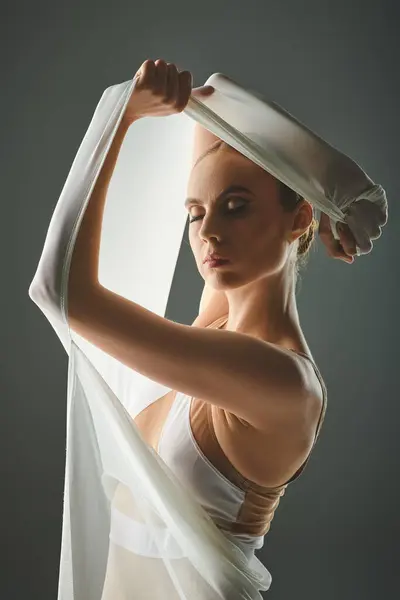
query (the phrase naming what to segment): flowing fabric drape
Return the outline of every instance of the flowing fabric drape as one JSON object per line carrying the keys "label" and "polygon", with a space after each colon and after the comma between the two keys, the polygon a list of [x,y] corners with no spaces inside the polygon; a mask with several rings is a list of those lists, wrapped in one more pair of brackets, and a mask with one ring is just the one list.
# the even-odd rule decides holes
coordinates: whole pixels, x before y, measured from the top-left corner
{"label": "flowing fabric drape", "polygon": [[[42,254],[28,293],[54,328],[69,357],[68,372],[65,485],[58,599],[62,600],[183,599],[187,600],[258,599],[271,583],[271,574],[253,553],[248,553],[238,540],[220,531],[206,512],[151,447],[146,444],[132,419],[143,408],[170,390],[132,371],[73,332],[68,325],[68,274],[75,241],[89,198],[136,81],[131,80],[108,88],[102,95],[76,156],[51,219]],[[352,229],[362,252],[377,225],[361,218],[357,205],[362,197],[387,207],[383,188],[375,185],[355,163],[326,144],[282,110],[216,73],[206,82],[215,86],[215,94],[201,102],[192,97],[184,113],[163,119],[143,119],[130,127],[109,189],[102,233],[99,275],[101,284],[164,317],[186,221],[183,205],[186,183],[189,175],[193,127],[196,121],[308,198],[316,206],[328,214],[334,223],[345,220]],[[127,532],[123,540],[113,534],[117,526]]]}

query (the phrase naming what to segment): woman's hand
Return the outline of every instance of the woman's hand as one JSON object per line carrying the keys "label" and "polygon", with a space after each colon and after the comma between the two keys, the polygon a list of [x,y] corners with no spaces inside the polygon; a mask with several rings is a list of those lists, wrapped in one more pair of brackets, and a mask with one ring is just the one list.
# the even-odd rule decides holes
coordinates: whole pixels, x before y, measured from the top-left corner
{"label": "woman's hand", "polygon": [[[387,223],[387,209],[379,204],[366,199],[361,199],[349,207],[349,215],[360,220],[363,224],[366,234],[366,239],[363,239],[362,254],[367,254],[372,251],[373,246],[372,242],[380,237],[382,233],[382,227]],[[337,229],[340,240],[335,239],[332,232],[329,218],[326,214],[321,213],[319,232],[320,237],[327,249],[330,256],[334,258],[338,258],[350,264],[354,262],[354,255],[357,255],[357,246],[355,238],[348,225],[343,223],[337,223]]]}
{"label": "woman's hand", "polygon": [[340,223],[337,224],[337,229],[340,239],[341,240],[336,240],[332,232],[329,217],[325,213],[321,213],[319,224],[319,235],[328,252],[328,255],[334,258],[340,259],[350,264],[354,263],[354,256],[357,255],[356,241],[350,229],[346,224]]}
{"label": "woman's hand", "polygon": [[182,112],[186,107],[191,95],[202,97],[210,95],[215,89],[211,86],[203,86],[192,90],[192,74],[188,71],[183,71],[179,73],[177,67],[173,64],[159,59],[155,61],[146,60],[139,69],[134,77],[137,81],[125,111],[123,118],[131,122],[143,117],[162,117]]}

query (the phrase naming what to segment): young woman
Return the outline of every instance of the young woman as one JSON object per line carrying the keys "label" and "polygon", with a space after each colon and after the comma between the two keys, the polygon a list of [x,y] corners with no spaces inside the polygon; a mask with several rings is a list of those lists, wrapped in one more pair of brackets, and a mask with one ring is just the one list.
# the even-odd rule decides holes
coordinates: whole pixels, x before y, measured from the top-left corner
{"label": "young woman", "polygon": [[[47,233],[44,249],[29,294],[53,326],[70,357],[68,379],[67,453],[59,591],[63,597],[120,600],[128,597],[208,600],[258,597],[257,590],[269,590],[271,575],[253,552],[261,547],[285,488],[300,475],[314,447],[326,410],[326,390],[302,331],[296,305],[295,287],[298,268],[311,244],[315,227],[311,205],[255,164],[200,126],[195,126],[194,157],[185,203],[190,218],[190,243],[198,269],[205,283],[198,316],[191,326],[174,323],[101,286],[98,276],[100,239],[106,195],[121,145],[130,125],[144,116],[167,116],[184,110],[190,98],[215,92],[209,85],[192,91],[192,75],[160,60],[145,62],[133,81],[110,87],[102,97],[72,167]],[[353,163],[332,149],[320,175],[336,182],[361,255],[369,252],[388,216],[384,190],[375,184]],[[338,226],[340,244],[333,238],[328,217],[322,215],[319,233],[330,255],[351,263],[358,248],[348,226]],[[104,370],[93,354],[81,350],[69,328],[100,349],[107,364]],[[86,196],[106,147],[110,148],[87,204]],[[137,372],[154,385],[150,389],[137,385]],[[160,253],[169,233],[167,225],[159,242]],[[161,389],[171,390],[160,399]],[[83,201],[86,209],[80,221]],[[151,175],[157,177],[156,164]]]}
{"label": "young woman", "polygon": [[[250,548],[259,547],[287,485],[302,472],[319,433],[326,407],[326,391],[302,330],[296,304],[295,286],[299,263],[307,253],[316,228],[311,205],[265,171],[201,127],[196,125],[193,163],[185,203],[190,218],[190,243],[198,269],[205,282],[199,314],[191,327],[169,321],[102,287],[97,277],[101,225],[107,190],[125,134],[132,123],[145,116],[164,116],[183,111],[192,93],[199,96],[213,92],[212,88],[191,89],[191,74],[163,61],[145,61],[137,75],[138,80],[87,207],[74,249],[69,278],[69,316],[71,328],[120,362],[173,390],[146,408],[134,419],[147,442],[156,449],[202,501],[220,528],[241,538]],[[335,247],[326,234],[325,240],[331,254],[352,262],[357,249],[347,230],[343,229],[342,248]],[[120,487],[114,500],[114,509],[129,515],[131,508],[124,489]]]}

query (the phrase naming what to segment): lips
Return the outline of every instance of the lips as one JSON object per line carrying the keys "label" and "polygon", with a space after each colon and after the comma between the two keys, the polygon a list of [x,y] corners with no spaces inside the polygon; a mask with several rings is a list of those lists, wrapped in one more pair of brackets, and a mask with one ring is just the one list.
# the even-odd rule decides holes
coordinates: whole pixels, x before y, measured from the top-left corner
{"label": "lips", "polygon": [[230,264],[230,261],[226,260],[210,260],[205,263],[207,269],[208,268],[213,269],[217,268],[221,268],[225,266]]}
{"label": "lips", "polygon": [[203,264],[207,262],[211,262],[215,261],[216,262],[220,261],[229,262],[229,260],[222,256],[216,253],[212,253],[207,255],[203,262]]}

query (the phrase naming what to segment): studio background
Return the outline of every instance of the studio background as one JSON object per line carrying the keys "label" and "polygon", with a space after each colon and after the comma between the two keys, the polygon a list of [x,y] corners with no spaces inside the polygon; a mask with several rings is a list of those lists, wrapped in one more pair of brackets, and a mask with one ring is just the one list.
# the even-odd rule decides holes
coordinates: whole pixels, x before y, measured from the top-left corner
{"label": "studio background", "polygon": [[[74,158],[104,89],[132,78],[144,60],[162,58],[194,73],[194,86],[201,86],[212,72],[221,72],[277,102],[327,140],[357,161],[375,181],[385,187],[389,202],[389,221],[371,254],[350,265],[329,258],[318,239],[301,282],[297,303],[304,332],[328,387],[328,410],[319,441],[303,476],[287,489],[259,555],[274,578],[265,598],[308,600],[372,600],[394,594],[399,585],[400,527],[398,482],[400,447],[398,432],[400,414],[398,380],[399,346],[399,222],[398,136],[399,53],[397,31],[400,10],[394,1],[295,0],[171,2],[84,1],[3,4],[1,23],[1,101],[2,113],[1,160],[2,177],[0,246],[2,337],[0,361],[2,565],[0,572],[0,598],[53,600],[57,595],[65,451],[65,418],[68,357],[47,320],[28,296],[28,288],[38,264],[49,222]],[[189,246],[183,243],[167,311],[168,318],[188,324],[196,317],[202,285]]]}

